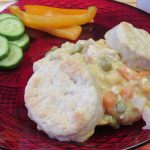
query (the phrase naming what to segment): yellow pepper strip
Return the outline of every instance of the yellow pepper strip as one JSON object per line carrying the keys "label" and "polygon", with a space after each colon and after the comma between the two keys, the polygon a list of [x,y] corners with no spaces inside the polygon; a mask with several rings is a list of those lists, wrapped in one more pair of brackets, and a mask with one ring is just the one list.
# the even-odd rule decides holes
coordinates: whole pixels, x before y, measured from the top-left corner
{"label": "yellow pepper strip", "polygon": [[19,7],[15,6],[10,6],[9,9],[12,14],[17,15],[17,16],[22,18],[23,22],[26,22],[24,23],[29,24],[36,27],[36,26],[46,28],[57,28],[73,26],[86,24],[87,23],[91,21],[95,16],[96,14],[97,8],[93,6],[88,8],[88,12],[86,14],[78,15],[74,15],[56,16],[57,17],[51,16],[33,15],[20,10]]}
{"label": "yellow pepper strip", "polygon": [[[24,5],[25,11],[30,14],[37,15],[53,16],[56,15],[54,16],[58,16],[73,15],[78,15],[87,13],[88,10],[86,9],[67,9],[55,8],[46,6],[34,5]],[[92,24],[93,20],[92,19],[89,23],[91,22]]]}
{"label": "yellow pepper strip", "polygon": [[55,29],[51,28],[47,28],[49,29],[37,27],[29,25],[27,25],[28,27],[42,31],[46,32],[57,37],[63,38],[71,40],[76,40],[79,36],[81,34],[82,30],[81,26],[77,26],[62,28],[53,28]]}
{"label": "yellow pepper strip", "polygon": [[11,7],[10,9],[12,13],[16,15],[24,22],[25,26],[35,29],[43,31],[58,37],[65,38],[71,40],[76,40],[79,36],[81,34],[82,30],[81,26],[77,26],[62,28],[45,28],[37,26],[33,26],[33,25],[29,23],[24,20],[22,11],[19,11],[21,10],[15,8],[15,9]]}
{"label": "yellow pepper strip", "polygon": [[87,13],[89,11],[86,9],[69,9],[57,8],[45,6],[37,5],[24,5],[25,11],[26,11],[30,13],[39,15],[44,14],[49,14],[53,13],[56,14],[54,13],[69,15],[79,15]]}
{"label": "yellow pepper strip", "polygon": [[53,11],[41,10],[37,10],[39,9],[32,7],[34,8],[29,8],[25,6],[24,7],[26,12],[33,15],[39,15],[52,16],[58,16],[56,15],[60,16],[64,16],[64,14],[61,14]]}
{"label": "yellow pepper strip", "polygon": [[76,40],[80,35],[82,31],[82,30],[81,26],[75,26],[71,27],[63,28],[58,29],[60,28],[55,29],[57,28],[53,29],[42,29],[42,31],[44,31],[58,37],[65,38],[71,40]]}

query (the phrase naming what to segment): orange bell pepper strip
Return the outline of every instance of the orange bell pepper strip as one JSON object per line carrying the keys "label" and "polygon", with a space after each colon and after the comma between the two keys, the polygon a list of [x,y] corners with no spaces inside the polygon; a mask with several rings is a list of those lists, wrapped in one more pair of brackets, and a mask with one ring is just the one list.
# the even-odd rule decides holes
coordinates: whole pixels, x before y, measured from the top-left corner
{"label": "orange bell pepper strip", "polygon": [[22,16],[21,17],[24,23],[31,24],[29,25],[36,26],[46,28],[56,28],[67,27],[79,25],[82,25],[89,22],[95,17],[97,9],[93,6],[88,8],[88,12],[86,14],[78,15],[74,15],[56,16],[57,17],[51,16],[33,15],[20,10],[19,7],[15,6],[10,6],[9,9],[11,13],[18,16],[18,17]]}
{"label": "orange bell pepper strip", "polygon": [[[88,10],[86,9],[67,9],[57,8],[45,6],[35,5],[24,5],[25,11],[30,14],[37,15],[53,16],[55,15],[56,16],[74,15],[78,15],[82,14],[87,13]],[[89,21],[92,23],[93,21],[94,20]]]}
{"label": "orange bell pepper strip", "polygon": [[38,30],[44,31],[58,37],[65,38],[71,40],[76,40],[80,35],[82,31],[82,30],[81,26],[72,26],[74,27],[61,28],[49,29],[51,28],[47,29],[40,29]]}
{"label": "orange bell pepper strip", "polygon": [[43,28],[32,26],[27,24],[25,25],[31,28],[46,32],[57,37],[63,38],[71,40],[76,40],[79,36],[81,34],[82,30],[81,26],[77,26],[62,28],[53,28],[55,29],[51,28]]}
{"label": "orange bell pepper strip", "polygon": [[25,19],[24,21],[23,12],[18,9],[18,7],[16,10],[16,7],[11,7],[10,10],[12,13],[16,15],[24,22],[25,26],[35,29],[46,32],[55,36],[68,39],[71,40],[76,40],[79,36],[81,34],[82,30],[81,26],[77,26],[62,28],[47,28],[36,26],[34,26],[28,22],[27,23]]}
{"label": "orange bell pepper strip", "polygon": [[45,6],[37,5],[24,5],[25,11],[32,14],[42,15],[45,14],[57,14],[72,15],[79,15],[87,13],[89,11],[86,9],[69,9],[57,8]]}

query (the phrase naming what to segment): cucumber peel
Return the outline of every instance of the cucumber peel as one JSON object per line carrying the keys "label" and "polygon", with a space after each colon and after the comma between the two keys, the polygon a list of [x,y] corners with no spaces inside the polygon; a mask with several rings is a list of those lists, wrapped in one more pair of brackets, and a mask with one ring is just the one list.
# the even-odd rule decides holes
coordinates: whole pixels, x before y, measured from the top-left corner
{"label": "cucumber peel", "polygon": [[5,37],[1,36],[0,37],[0,60],[4,59],[8,54],[9,52],[9,48],[8,41]]}
{"label": "cucumber peel", "polygon": [[12,18],[8,18],[0,20],[0,35],[2,35],[6,37],[10,40],[14,40],[18,39],[24,34],[25,28],[23,24],[20,20]]}
{"label": "cucumber peel", "polygon": [[10,41],[8,42],[16,45],[22,48],[23,50],[27,48],[29,44],[29,42],[30,40],[28,35],[26,34],[25,34],[19,39],[14,41]]}
{"label": "cucumber peel", "polygon": [[18,46],[13,44],[9,44],[10,50],[10,51],[7,57],[6,57],[2,60],[0,62],[0,68],[5,69],[10,69],[14,68],[19,64],[22,59],[23,55],[23,50],[19,47]]}

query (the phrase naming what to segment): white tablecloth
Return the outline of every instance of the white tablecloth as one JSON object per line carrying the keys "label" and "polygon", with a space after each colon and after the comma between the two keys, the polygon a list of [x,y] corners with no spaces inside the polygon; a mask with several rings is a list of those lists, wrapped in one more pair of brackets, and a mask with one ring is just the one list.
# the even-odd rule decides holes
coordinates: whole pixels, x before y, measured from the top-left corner
{"label": "white tablecloth", "polygon": [[138,8],[143,10],[144,11],[145,11],[150,14],[150,0],[137,0],[137,6]]}
{"label": "white tablecloth", "polygon": [[15,3],[16,1],[17,0],[13,0],[9,2],[0,2],[0,12],[9,6]]}

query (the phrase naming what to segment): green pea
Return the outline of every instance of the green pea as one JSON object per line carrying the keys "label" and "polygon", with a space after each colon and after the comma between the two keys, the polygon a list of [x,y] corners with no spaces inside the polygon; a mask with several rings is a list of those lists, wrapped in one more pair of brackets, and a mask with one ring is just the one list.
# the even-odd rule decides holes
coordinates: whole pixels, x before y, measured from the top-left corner
{"label": "green pea", "polygon": [[54,51],[59,48],[57,46],[53,46],[48,52],[46,52],[45,56],[46,56],[53,51]]}
{"label": "green pea", "polygon": [[50,51],[54,51],[59,48],[57,46],[53,46],[50,50]]}
{"label": "green pea", "polygon": [[100,61],[100,65],[103,71],[108,72],[112,69],[112,64],[110,60],[105,58],[102,58],[101,63]]}
{"label": "green pea", "polygon": [[124,113],[126,109],[126,105],[123,101],[119,101],[116,105],[116,109],[118,113]]}
{"label": "green pea", "polygon": [[75,51],[77,52],[81,52],[84,47],[82,44],[77,44],[79,45],[75,45]]}

